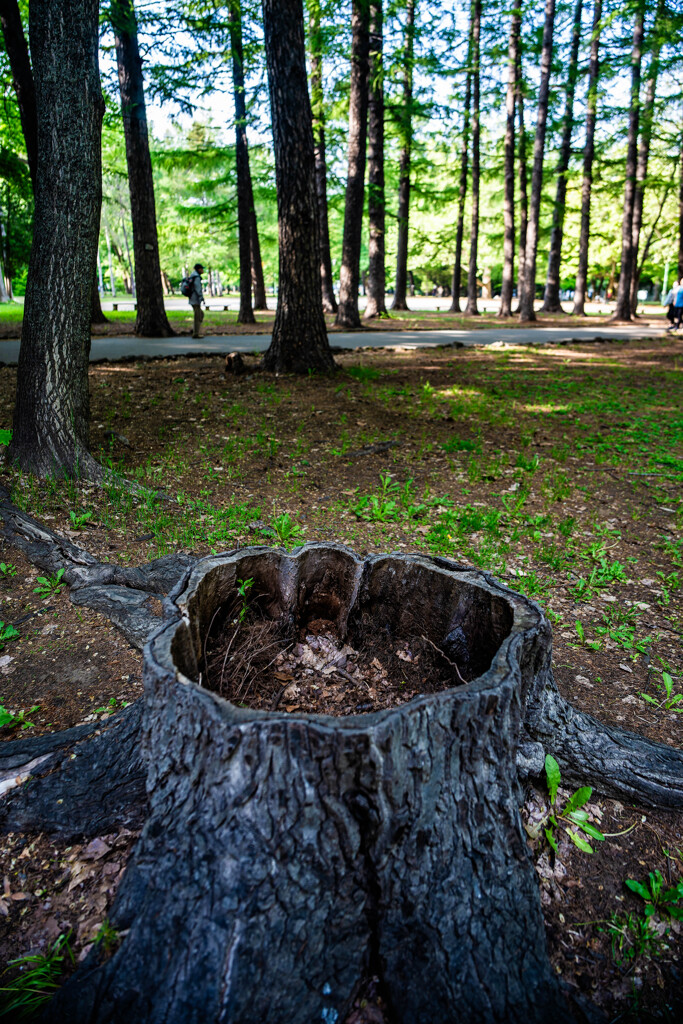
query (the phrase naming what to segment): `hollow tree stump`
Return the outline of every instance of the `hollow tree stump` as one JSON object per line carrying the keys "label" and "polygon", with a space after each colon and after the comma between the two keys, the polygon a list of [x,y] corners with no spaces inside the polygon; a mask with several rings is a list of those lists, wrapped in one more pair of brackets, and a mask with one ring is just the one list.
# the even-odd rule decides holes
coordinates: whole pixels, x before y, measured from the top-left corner
{"label": "hollow tree stump", "polygon": [[[359,559],[346,548],[313,544],[293,553],[257,547],[201,560],[165,605],[176,610],[145,647],[144,747],[148,765],[149,816],[110,915],[123,940],[108,961],[97,946],[48,1008],[46,1021],[113,1022],[129,1019],[154,1024],[285,1024],[342,1022],[363,977],[380,975],[394,1021],[406,1024],[537,1021],[574,1019],[548,960],[537,882],[520,821],[520,775],[532,771],[554,720],[560,747],[570,734],[594,740],[599,725],[584,715],[579,729],[556,691],[550,670],[551,630],[539,607],[480,573],[441,559],[392,555]],[[455,661],[453,687],[377,713],[340,718],[250,710],[225,701],[201,685],[207,634],[217,610],[229,607],[239,580],[251,577],[263,611],[294,634],[311,619],[326,618],[357,648],[367,636],[381,634],[395,643],[424,635]],[[673,750],[664,770],[683,775]]]}

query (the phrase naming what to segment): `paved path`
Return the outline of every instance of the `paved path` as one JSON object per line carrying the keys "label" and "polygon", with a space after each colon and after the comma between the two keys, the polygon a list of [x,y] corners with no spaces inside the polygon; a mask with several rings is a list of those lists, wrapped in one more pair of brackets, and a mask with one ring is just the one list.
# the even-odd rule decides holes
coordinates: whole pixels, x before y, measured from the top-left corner
{"label": "paved path", "polygon": [[[477,330],[403,331],[364,331],[348,333],[329,333],[330,346],[353,349],[395,346],[409,349],[428,348],[453,343],[469,346],[504,342],[508,344],[542,344],[570,340],[577,342],[602,338],[610,340],[632,337],[661,337],[665,329],[645,325],[601,327],[597,324],[589,328],[489,328]],[[143,357],[211,353],[225,353],[230,351],[253,352],[264,352],[270,344],[270,334],[257,335],[208,336],[195,341],[187,336],[167,339],[153,339],[129,337],[93,338],[91,350],[91,361],[123,359],[138,356]],[[0,361],[6,364],[16,364],[20,345],[19,341],[0,341]]]}

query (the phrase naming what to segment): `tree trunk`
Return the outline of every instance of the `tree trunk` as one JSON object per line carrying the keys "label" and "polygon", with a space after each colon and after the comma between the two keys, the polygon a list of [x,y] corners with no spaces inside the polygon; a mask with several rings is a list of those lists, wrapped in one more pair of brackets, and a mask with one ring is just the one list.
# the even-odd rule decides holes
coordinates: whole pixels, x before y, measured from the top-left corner
{"label": "tree trunk", "polygon": [[522,281],[524,280],[528,215],[527,164],[526,135],[524,119],[524,90],[522,72],[521,46],[518,51],[518,60],[516,66],[516,102],[518,114],[518,166],[520,223],[519,232],[517,290],[518,306]]}
{"label": "tree trunk", "polygon": [[504,200],[503,209],[504,231],[504,261],[502,278],[500,316],[507,317],[512,314],[512,295],[514,284],[514,254],[515,248],[514,225],[514,155],[515,133],[515,96],[517,89],[517,68],[519,60],[519,41],[521,21],[521,10],[514,9],[511,17],[508,48],[508,79],[506,95],[506,127],[504,143]]}
{"label": "tree trunk", "polygon": [[327,197],[327,181],[325,125],[322,78],[322,46],[320,0],[309,0],[309,34],[311,95],[315,157],[315,171],[319,226],[319,242],[321,257],[321,283],[323,307],[325,313],[336,314],[338,309],[333,284],[333,275],[330,248]]}
{"label": "tree trunk", "polygon": [[137,310],[135,334],[145,337],[172,337],[175,333],[169,324],[165,309],[161,277],[152,166],[149,145],[141,59],[138,46],[137,29],[133,0],[112,0],[110,11],[115,42],[126,151],[133,232]]}
{"label": "tree trunk", "polygon": [[[535,1024],[578,1019],[548,959],[537,881],[519,816],[520,780],[542,772],[546,751],[558,758],[566,784],[593,782],[601,792],[672,807],[683,806],[683,753],[611,728],[572,708],[559,696],[551,672],[551,627],[537,606],[480,573],[438,557],[378,555],[362,561],[342,546],[312,544],[294,553],[253,547],[201,560],[166,602],[167,621],[145,648],[145,742],[149,815],[109,915],[121,943],[108,958],[97,944],[47,1008],[44,1021],[101,1024],[125,1019],[190,1024],[335,1021],[343,1019],[364,976],[379,975],[391,1020],[399,1024],[451,1024],[456,1006],[458,1020]],[[312,620],[328,619],[342,639],[357,647],[381,633],[391,644],[413,642],[423,634],[449,656],[452,687],[376,713],[335,718],[303,713],[261,712],[230,704],[202,685],[203,648],[216,613],[233,605],[239,579],[253,578],[261,608],[294,640]]]}
{"label": "tree trunk", "polygon": [[100,137],[103,107],[98,64],[98,0],[45,0],[31,5],[29,27],[36,93],[38,144],[34,224],[18,370],[14,430],[9,456],[25,471],[41,475],[76,475],[96,469],[89,451],[89,408],[88,375],[92,289],[95,276],[101,200],[101,170]]}
{"label": "tree trunk", "polygon": [[35,87],[29,54],[17,0],[0,0],[0,24],[2,28],[6,52],[9,60],[18,106],[32,184],[35,191],[37,160],[37,120]]}
{"label": "tree trunk", "polygon": [[116,288],[115,277],[113,268],[111,244],[111,240],[106,220],[105,223],[105,237],[108,255],[108,262],[110,282],[112,297],[116,297]]}
{"label": "tree trunk", "polygon": [[358,300],[364,195],[368,101],[368,80],[369,34],[368,30],[369,0],[352,0],[352,34],[348,142],[348,168],[340,277],[339,305],[336,322],[340,326],[353,328],[360,327]]}
{"label": "tree trunk", "polygon": [[399,162],[399,178],[397,218],[398,226],[395,290],[391,309],[396,310],[407,310],[408,306],[406,301],[410,198],[410,179],[411,167],[412,133],[413,81],[415,23],[415,0],[406,0],[406,20],[404,32],[403,57],[403,103],[399,118],[398,126],[401,143],[401,150]]}
{"label": "tree trunk", "polygon": [[258,311],[268,310],[258,230],[258,226],[251,175],[249,169],[249,194],[251,278],[253,293],[253,310]]}
{"label": "tree trunk", "polygon": [[279,284],[277,309],[270,346],[264,356],[264,368],[277,372],[331,371],[335,366],[327,337],[321,298],[319,238],[315,184],[315,164],[311,110],[307,87],[302,0],[263,0],[263,12],[277,188],[279,236]]}
{"label": "tree trunk", "polygon": [[384,160],[384,112],[382,0],[370,0],[369,9],[368,150],[368,178],[369,264],[365,317],[386,316],[385,287],[386,283],[385,268],[385,183]]}
{"label": "tree trunk", "polygon": [[680,159],[679,206],[678,246],[677,279],[679,281],[683,280],[683,141],[682,139]]}
{"label": "tree trunk", "polygon": [[252,202],[248,147],[246,131],[246,111],[243,56],[241,0],[230,0],[228,10],[232,60],[233,91],[235,108],[237,198],[240,279],[240,303],[237,321],[241,323],[255,323],[251,297],[252,283]]}
{"label": "tree trunk", "polygon": [[524,276],[519,283],[519,315],[521,320],[536,320],[534,306],[536,287],[536,265],[541,201],[543,182],[543,166],[549,95],[549,85],[552,62],[555,0],[545,0],[545,10],[541,60],[541,69],[538,99],[537,124],[534,145],[534,156],[531,187],[531,197],[526,235],[524,270]]}
{"label": "tree trunk", "polygon": [[104,314],[101,305],[101,299],[98,284],[98,274],[96,268],[91,297],[91,325],[98,325],[105,324],[109,322]]}
{"label": "tree trunk", "polygon": [[665,11],[665,0],[659,0],[652,30],[651,58],[646,81],[641,121],[641,136],[637,162],[632,229],[632,264],[630,290],[630,307],[632,316],[636,314],[637,298],[640,277],[638,265],[638,259],[643,216],[644,194],[648,170],[650,146],[652,137],[654,108],[662,41],[662,32],[661,21]]}
{"label": "tree trunk", "polygon": [[612,319],[620,321],[631,321],[631,282],[633,271],[633,225],[636,185],[642,51],[644,27],[644,0],[639,0],[636,8],[631,61],[632,71],[624,196],[622,223],[622,240],[620,270],[615,312]]}
{"label": "tree trunk", "polygon": [[472,24],[471,22],[468,52],[468,67],[466,77],[462,133],[461,138],[459,185],[458,200],[458,213],[456,229],[456,241],[452,283],[452,298],[450,312],[460,312],[460,296],[462,284],[462,250],[464,230],[464,217],[467,189],[471,91],[472,80],[471,69],[472,35]]}
{"label": "tree trunk", "polygon": [[576,278],[573,315],[585,316],[586,289],[590,234],[591,199],[593,170],[595,129],[597,117],[597,92],[600,69],[599,53],[602,10],[602,0],[594,0],[594,6],[588,91],[586,107],[586,138],[584,151],[579,250],[579,264]]}
{"label": "tree trunk", "polygon": [[468,273],[466,315],[474,316],[479,315],[477,303],[477,269],[479,218],[480,180],[480,54],[481,0],[473,0],[472,9],[472,69],[473,91],[472,128],[472,205],[469,262]]}
{"label": "tree trunk", "polygon": [[571,153],[571,143],[574,124],[574,101],[577,77],[579,48],[581,39],[581,24],[583,5],[583,0],[576,0],[574,15],[572,39],[569,64],[567,74],[566,100],[559,160],[557,171],[557,186],[552,225],[546,284],[542,312],[563,312],[560,300],[560,275],[568,172]]}

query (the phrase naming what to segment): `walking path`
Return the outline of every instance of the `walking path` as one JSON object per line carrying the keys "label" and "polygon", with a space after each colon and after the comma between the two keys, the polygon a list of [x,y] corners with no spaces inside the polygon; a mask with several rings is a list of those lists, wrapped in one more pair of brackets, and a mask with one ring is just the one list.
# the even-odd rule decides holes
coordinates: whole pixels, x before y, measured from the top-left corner
{"label": "walking path", "polygon": [[[411,349],[428,348],[452,344],[469,346],[499,343],[525,345],[556,343],[566,341],[579,342],[592,341],[596,338],[610,340],[663,336],[665,329],[646,325],[627,325],[604,327],[597,326],[588,328],[505,327],[474,330],[405,331],[363,331],[348,333],[329,333],[331,347],[350,349],[396,347]],[[269,347],[271,334],[252,335],[209,336],[196,340],[189,337],[158,339],[127,337],[93,337],[90,358],[91,362],[125,359],[133,357],[153,357],[224,353],[233,351],[248,352],[263,352]],[[0,341],[0,362],[8,365],[17,364],[20,341]]]}

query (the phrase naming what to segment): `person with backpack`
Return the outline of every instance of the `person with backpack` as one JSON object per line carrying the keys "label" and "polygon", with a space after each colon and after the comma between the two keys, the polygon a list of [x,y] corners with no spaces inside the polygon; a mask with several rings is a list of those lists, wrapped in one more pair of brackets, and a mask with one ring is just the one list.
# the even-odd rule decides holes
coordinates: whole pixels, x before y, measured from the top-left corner
{"label": "person with backpack", "polygon": [[183,279],[181,283],[181,291],[184,296],[188,297],[189,302],[193,310],[193,329],[192,338],[200,338],[200,327],[204,317],[204,312],[201,307],[204,301],[201,278],[204,268],[200,263],[194,265],[194,270],[190,276]]}

